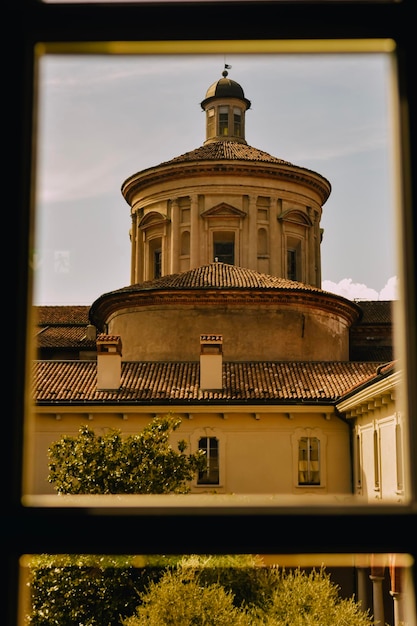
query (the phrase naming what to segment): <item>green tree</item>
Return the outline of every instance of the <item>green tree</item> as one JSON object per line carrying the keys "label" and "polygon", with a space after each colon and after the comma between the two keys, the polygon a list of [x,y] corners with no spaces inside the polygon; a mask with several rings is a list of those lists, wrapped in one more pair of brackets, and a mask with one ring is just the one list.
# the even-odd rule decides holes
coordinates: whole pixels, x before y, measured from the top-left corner
{"label": "green tree", "polygon": [[198,470],[203,469],[204,463],[204,451],[199,451],[194,454],[185,454],[187,443],[183,440],[179,441],[176,450],[170,445],[170,436],[180,425],[181,419],[171,415],[156,418],[138,434],[123,437],[120,430],[113,429],[102,435],[96,435],[92,429],[85,425],[80,428],[78,436],[65,436],[51,445],[48,451],[49,469],[49,482],[53,484],[58,494],[150,494],[187,493],[190,489],[188,484]]}
{"label": "green tree", "polygon": [[137,605],[137,593],[144,590],[151,580],[158,580],[167,566],[176,562],[175,558],[147,558],[129,555],[71,555],[32,555],[28,564],[30,595],[30,610],[27,615],[25,623],[31,626],[120,626],[122,616],[126,617],[133,614]]}
{"label": "green tree", "polygon": [[324,567],[317,570],[313,568],[309,573],[300,568],[289,570],[274,568],[268,571],[265,581],[265,589],[267,593],[263,595],[263,599],[258,607],[252,607],[254,618],[254,624],[269,626],[370,626],[374,623],[368,611],[363,611],[353,597],[345,599],[340,596],[340,588],[332,582]]}
{"label": "green tree", "polygon": [[[250,567],[250,561],[233,563],[224,561],[224,568],[217,557],[194,557],[186,557],[173,568],[168,568],[159,581],[152,581],[147,588],[139,594],[139,604],[134,615],[121,621],[124,626],[162,626],[175,625],[188,626],[194,624],[206,625],[271,626],[372,626],[373,622],[368,611],[363,611],[353,598],[344,599],[339,594],[339,588],[330,579],[324,568],[307,572],[300,569],[290,570],[262,567],[254,561]],[[249,601],[237,601],[235,592],[242,583],[247,590],[251,580],[256,593],[251,592]],[[208,582],[214,575],[218,581]]]}
{"label": "green tree", "polygon": [[252,626],[246,613],[234,605],[233,594],[218,583],[208,584],[203,582],[200,571],[192,567],[185,567],[180,564],[176,569],[168,568],[163,575],[159,582],[151,582],[145,592],[139,594],[140,602],[134,615],[122,620],[123,626],[140,626],[144,624],[151,626],[190,626],[194,625],[209,626]]}

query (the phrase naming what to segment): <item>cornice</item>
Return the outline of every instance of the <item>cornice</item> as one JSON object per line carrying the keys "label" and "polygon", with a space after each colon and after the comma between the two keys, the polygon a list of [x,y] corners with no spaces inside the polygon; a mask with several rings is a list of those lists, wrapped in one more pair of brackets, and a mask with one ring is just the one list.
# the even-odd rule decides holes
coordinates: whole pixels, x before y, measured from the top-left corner
{"label": "cornice", "polygon": [[156,290],[136,289],[132,285],[132,291],[115,292],[103,295],[93,305],[90,311],[90,321],[100,329],[117,314],[141,308],[187,306],[194,308],[200,306],[212,306],[217,308],[226,305],[246,308],[250,306],[270,308],[293,308],[298,306],[317,309],[326,313],[342,317],[350,325],[357,321],[360,315],[360,311],[357,305],[334,294],[314,291],[290,289],[256,289],[252,288],[238,289],[220,289],[214,288],[179,289]]}
{"label": "cornice", "polygon": [[124,182],[121,189],[123,195],[128,204],[132,207],[135,195],[154,185],[164,182],[176,181],[188,178],[197,178],[210,176],[234,176],[266,178],[275,180],[300,184],[308,187],[318,194],[323,205],[328,198],[331,190],[330,183],[322,176],[308,169],[289,164],[236,160],[225,161],[220,160],[198,162],[200,161],[183,162],[167,165],[162,165],[144,170],[133,175]]}
{"label": "cornice", "polygon": [[401,372],[394,372],[393,374],[384,376],[378,373],[360,386],[353,389],[346,397],[336,404],[337,410],[342,413],[346,413],[348,417],[352,417],[362,412],[361,407],[365,407],[366,413],[374,409],[372,407],[376,408],[377,401],[392,394],[393,390],[398,387],[401,381]]}

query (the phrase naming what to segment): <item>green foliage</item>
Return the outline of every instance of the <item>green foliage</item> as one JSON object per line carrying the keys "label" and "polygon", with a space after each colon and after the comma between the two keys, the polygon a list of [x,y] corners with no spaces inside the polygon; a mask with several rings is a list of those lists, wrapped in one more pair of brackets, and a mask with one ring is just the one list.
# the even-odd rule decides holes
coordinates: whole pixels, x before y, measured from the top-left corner
{"label": "green foliage", "polygon": [[42,555],[32,558],[29,567],[30,576],[29,581],[31,592],[31,610],[25,622],[31,626],[120,626],[121,616],[127,616],[133,613],[137,604],[137,589],[144,589],[150,580],[157,580],[161,575],[163,569],[152,567],[137,567],[136,557],[129,556],[83,555]]}
{"label": "green foliage", "polygon": [[51,445],[48,452],[49,464],[49,482],[53,484],[58,494],[151,494],[186,493],[190,490],[187,484],[204,465],[204,452],[199,450],[196,454],[184,454],[187,447],[185,440],[177,443],[178,452],[169,443],[171,433],[179,428],[181,420],[170,415],[161,418],[156,418],[138,434],[123,437],[121,431],[113,429],[101,436],[85,425],[80,428],[78,436],[65,436]]}
{"label": "green foliage", "polygon": [[[244,626],[369,626],[373,624],[368,612],[363,612],[353,598],[341,599],[337,585],[333,584],[323,568],[318,571],[314,569],[308,574],[300,569],[287,571],[283,569],[256,567],[227,568],[212,567],[216,562],[202,562],[200,557],[194,557],[193,562],[189,559],[179,563],[176,569],[169,568],[160,580],[152,582],[145,591],[140,594],[140,603],[134,615],[122,621],[123,626],[141,626],[145,624],[152,626],[205,624],[212,625],[234,624]],[[249,599],[238,602],[232,588],[238,588],[243,579],[246,588],[251,581],[258,593],[258,597],[252,592]],[[207,572],[219,576],[218,582],[208,582]],[[226,586],[221,581],[227,571]],[[246,581],[241,575],[247,576]]]}
{"label": "green foliage", "polygon": [[264,567],[261,559],[255,555],[193,555],[182,558],[182,567],[194,567],[200,571],[200,580],[207,584],[220,583],[228,591],[233,593],[235,606],[258,604],[266,593],[264,588],[268,588],[268,576],[269,568]]}
{"label": "green foliage", "polygon": [[42,555],[31,558],[29,565],[32,606],[27,622],[31,626],[140,626],[190,625],[219,626],[372,626],[373,622],[367,612],[363,612],[354,600],[340,598],[338,587],[332,583],[324,568],[307,572],[301,569],[287,570],[276,567],[265,567],[260,558],[250,555],[203,555],[175,556]]}
{"label": "green foliage", "polygon": [[180,566],[176,570],[167,569],[159,582],[151,582],[147,590],[140,597],[141,602],[134,615],[122,621],[123,626],[139,626],[145,624],[149,626],[191,626],[197,624],[208,626],[251,626],[245,614],[236,607],[233,602],[233,594],[225,590],[219,583],[205,584],[201,579],[201,573],[193,568]]}
{"label": "green foliage", "polygon": [[323,567],[319,570],[314,569],[309,573],[299,568],[287,571],[283,569],[274,568],[268,572],[269,581],[267,586],[270,593],[264,596],[263,604],[256,608],[253,614],[259,620],[253,623],[269,626],[370,626],[374,623],[369,615],[368,611],[362,611],[359,604],[355,602],[353,598],[345,599],[340,597],[339,590]]}

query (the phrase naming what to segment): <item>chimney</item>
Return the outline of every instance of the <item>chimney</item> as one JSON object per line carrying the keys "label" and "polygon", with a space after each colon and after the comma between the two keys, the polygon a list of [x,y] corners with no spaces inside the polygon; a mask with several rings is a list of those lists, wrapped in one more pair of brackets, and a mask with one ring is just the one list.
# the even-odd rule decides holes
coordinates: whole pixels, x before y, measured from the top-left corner
{"label": "chimney", "polygon": [[122,346],[121,337],[116,335],[99,334],[96,341],[97,351],[97,389],[102,391],[107,390],[117,390],[120,388],[121,376],[121,366]]}
{"label": "chimney", "polygon": [[200,388],[204,390],[219,390],[223,388],[222,371],[222,361],[223,363],[222,350],[223,339],[222,335],[211,334],[200,335]]}

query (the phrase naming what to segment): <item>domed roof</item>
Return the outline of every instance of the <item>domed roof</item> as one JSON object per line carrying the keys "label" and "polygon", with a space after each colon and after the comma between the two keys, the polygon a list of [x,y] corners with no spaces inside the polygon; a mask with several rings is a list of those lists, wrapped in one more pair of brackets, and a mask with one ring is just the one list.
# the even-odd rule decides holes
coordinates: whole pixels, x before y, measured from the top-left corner
{"label": "domed roof", "polygon": [[321,293],[325,293],[319,288],[276,276],[269,275],[253,270],[217,261],[179,273],[166,275],[159,278],[127,286],[104,295],[103,297],[116,294],[162,290],[213,289],[238,289],[289,290]]}
{"label": "domed roof", "polygon": [[[362,315],[358,305],[342,297],[313,286],[249,269],[216,261],[181,273],[169,274],[159,278],[127,286],[102,295],[92,304],[89,314],[90,321],[100,329],[109,313],[128,303],[140,306],[140,300],[145,301],[154,294],[159,292],[159,304],[166,306],[174,299],[173,292],[188,291],[206,291],[211,293],[210,298],[216,300],[216,292],[224,302],[226,294],[238,290],[267,295],[273,298],[295,295],[310,301],[318,302],[320,298],[327,303],[326,308],[331,301],[333,310],[343,309],[354,322]],[[163,305],[160,298],[164,299],[163,292],[169,292]]]}
{"label": "domed roof", "polygon": [[178,156],[168,161],[161,163],[162,166],[178,163],[182,163],[198,161],[234,160],[253,161],[258,161],[268,163],[273,163],[290,166],[294,166],[291,162],[283,160],[268,153],[251,146],[233,141],[218,141],[207,144]]}
{"label": "domed roof", "polygon": [[222,73],[222,78],[213,83],[207,90],[205,99],[202,101],[201,106],[204,109],[208,101],[219,98],[237,98],[244,101],[246,104],[247,109],[251,107],[251,102],[245,97],[244,92],[240,84],[228,77],[228,73],[225,69]]}

